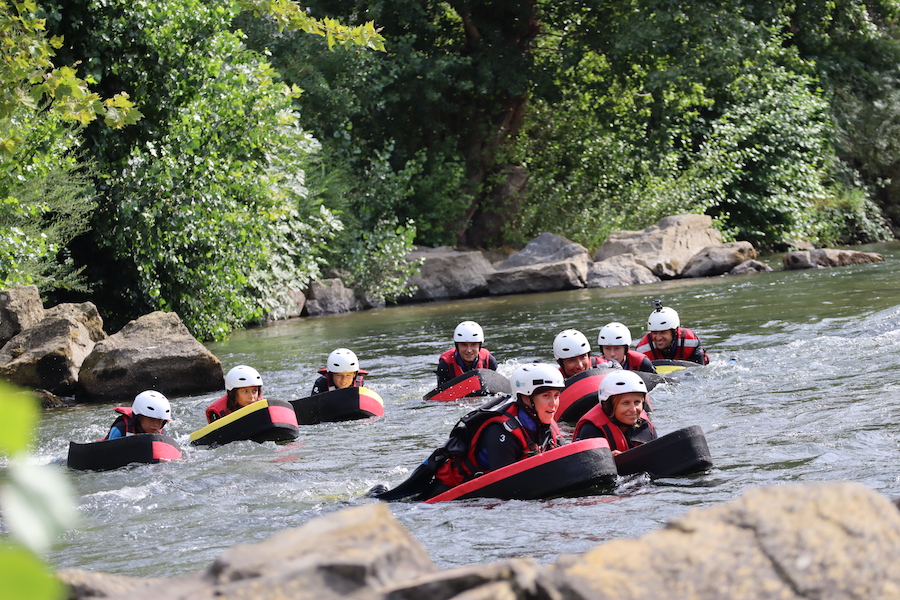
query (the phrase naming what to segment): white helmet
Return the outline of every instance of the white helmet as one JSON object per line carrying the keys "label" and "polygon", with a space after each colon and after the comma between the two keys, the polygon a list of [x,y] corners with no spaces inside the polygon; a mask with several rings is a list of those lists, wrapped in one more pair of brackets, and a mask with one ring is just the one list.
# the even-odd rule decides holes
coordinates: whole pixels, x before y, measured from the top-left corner
{"label": "white helmet", "polygon": [[673,329],[677,329],[680,325],[679,315],[674,309],[667,307],[661,307],[651,313],[648,319],[648,325],[649,331],[663,331]]}
{"label": "white helmet", "polygon": [[167,421],[171,421],[171,408],[168,400],[162,393],[155,391],[149,390],[140,393],[136,396],[132,405],[132,414],[135,416],[142,415]]}
{"label": "white helmet", "polygon": [[639,392],[644,394],[646,399],[648,391],[645,383],[641,377],[634,372],[629,370],[617,370],[607,375],[601,380],[599,388],[599,398],[600,402],[606,401],[612,396],[625,393],[634,392]]}
{"label": "white helmet", "polygon": [[245,365],[240,365],[231,369],[225,376],[225,387],[226,391],[230,391],[236,388],[256,386],[263,386],[261,375],[253,368]]}
{"label": "white helmet", "polygon": [[591,347],[585,335],[579,331],[572,329],[562,331],[557,335],[553,343],[553,350],[554,354],[557,359],[564,359],[582,355],[591,352]]}
{"label": "white helmet", "polygon": [[530,396],[539,388],[548,387],[561,390],[565,388],[565,383],[562,374],[556,366],[542,363],[532,363],[517,367],[510,376],[510,382],[513,393]]}
{"label": "white helmet", "polygon": [[623,345],[630,346],[632,342],[632,338],[629,330],[624,324],[617,322],[611,322],[602,328],[598,337],[598,344],[601,346],[616,346]]}
{"label": "white helmet", "polygon": [[357,357],[351,350],[344,348],[338,348],[330,353],[327,360],[327,371],[331,373],[343,373],[356,372],[360,369]]}
{"label": "white helmet", "polygon": [[484,335],[482,327],[477,323],[473,321],[465,321],[458,324],[454,332],[453,338],[454,342],[473,342],[484,343]]}

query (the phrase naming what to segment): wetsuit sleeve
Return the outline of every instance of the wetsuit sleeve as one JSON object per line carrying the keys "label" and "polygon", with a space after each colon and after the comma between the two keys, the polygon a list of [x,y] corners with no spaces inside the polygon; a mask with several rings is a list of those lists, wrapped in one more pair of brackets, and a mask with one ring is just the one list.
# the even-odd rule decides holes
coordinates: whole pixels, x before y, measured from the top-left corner
{"label": "wetsuit sleeve", "polygon": [[328,382],[327,377],[320,375],[316,380],[310,394],[311,396],[327,392],[328,390]]}
{"label": "wetsuit sleeve", "polygon": [[488,369],[496,371],[498,368],[498,364],[496,360],[493,356],[492,354],[491,354],[488,361],[488,365],[487,367]]}
{"label": "wetsuit sleeve", "polygon": [[106,439],[113,440],[111,439],[116,439],[120,438],[124,436],[123,431],[117,425],[112,426]]}
{"label": "wetsuit sleeve", "polygon": [[698,342],[698,343],[689,359],[691,361],[701,365],[705,365],[709,363],[709,357],[706,352]]}
{"label": "wetsuit sleeve", "polygon": [[477,452],[479,466],[492,471],[514,463],[523,458],[523,450],[517,438],[500,423],[494,423],[488,425],[479,437]]}
{"label": "wetsuit sleeve", "polygon": [[656,369],[653,365],[651,360],[645,356],[642,361],[640,365],[639,370],[643,372],[647,372],[656,373]]}
{"label": "wetsuit sleeve", "polygon": [[592,438],[605,438],[603,431],[592,423],[587,421],[581,428],[577,439],[572,441],[577,441]]}
{"label": "wetsuit sleeve", "polygon": [[438,365],[436,370],[437,380],[437,386],[439,387],[445,383],[453,379],[452,373],[449,366],[443,359],[439,359]]}

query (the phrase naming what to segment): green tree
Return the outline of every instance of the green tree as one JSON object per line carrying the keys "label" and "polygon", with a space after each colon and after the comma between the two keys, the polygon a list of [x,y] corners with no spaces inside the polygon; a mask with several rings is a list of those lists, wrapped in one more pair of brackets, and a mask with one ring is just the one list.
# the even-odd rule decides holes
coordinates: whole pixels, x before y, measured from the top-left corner
{"label": "green tree", "polygon": [[371,23],[348,29],[330,20],[312,20],[291,2],[203,2],[199,0],[174,0],[161,4],[65,0],[52,7],[53,26],[66,40],[59,53],[67,60],[80,60],[101,88],[127,89],[146,113],[140,124],[118,136],[90,125],[85,131],[85,149],[98,166],[100,199],[92,220],[93,231],[72,246],[97,288],[93,296],[114,326],[145,311],[159,309],[176,311],[197,337],[221,338],[234,328],[261,317],[289,289],[301,289],[317,275],[326,243],[341,226],[335,215],[308,194],[303,171],[319,144],[301,129],[292,101],[300,90],[284,84],[262,54],[249,49],[232,23],[243,10],[269,13],[276,28],[300,27],[333,43],[379,47],[381,38]]}

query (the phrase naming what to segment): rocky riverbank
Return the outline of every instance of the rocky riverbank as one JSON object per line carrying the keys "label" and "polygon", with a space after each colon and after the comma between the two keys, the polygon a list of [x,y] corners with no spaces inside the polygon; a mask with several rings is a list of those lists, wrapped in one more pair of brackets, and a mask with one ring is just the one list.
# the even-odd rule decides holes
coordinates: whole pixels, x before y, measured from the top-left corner
{"label": "rocky riverbank", "polygon": [[337,512],[277,534],[262,542],[229,548],[206,570],[181,577],[142,579],[69,569],[59,572],[60,579],[70,587],[69,599],[154,600],[327,599],[382,600],[651,600],[666,599],[717,600],[900,599],[900,574],[894,562],[900,554],[900,512],[892,501],[857,483],[813,483],[801,485],[748,489],[741,498],[713,507],[693,510],[673,520],[665,528],[630,540],[614,540],[599,545],[585,554],[561,556],[554,564],[542,565],[526,557],[441,571],[433,564],[423,547],[394,519],[386,505],[378,503]]}
{"label": "rocky riverbank", "polygon": [[[167,395],[185,395],[212,392],[222,388],[223,372],[220,361],[192,336],[176,314],[157,312],[136,319],[114,334],[108,335],[95,305],[89,302],[44,308],[34,285],[0,291],[0,379],[39,393],[46,407],[73,397],[79,402],[131,402],[136,391],[153,388]],[[757,259],[757,250],[747,241],[723,243],[709,216],[677,214],[641,231],[615,231],[592,257],[585,247],[552,233],[543,233],[521,250],[501,260],[491,263],[484,252],[448,248],[418,249],[407,258],[422,261],[421,273],[410,281],[417,291],[400,302],[426,302],[477,297],[654,283],[665,279],[758,273],[772,268]],[[291,304],[273,312],[272,319],[341,313],[368,307],[338,278],[313,282],[305,293],[293,292]],[[834,249],[812,249],[785,254],[782,262],[784,269],[803,269],[883,261],[880,254]]]}

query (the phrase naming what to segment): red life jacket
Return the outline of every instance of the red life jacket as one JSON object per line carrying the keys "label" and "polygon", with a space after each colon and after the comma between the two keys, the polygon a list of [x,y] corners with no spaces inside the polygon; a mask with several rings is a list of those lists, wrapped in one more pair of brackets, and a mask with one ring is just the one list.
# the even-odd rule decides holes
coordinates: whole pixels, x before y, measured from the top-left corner
{"label": "red life jacket", "polygon": [[[114,407],[113,410],[121,414],[121,416],[117,418],[111,426],[110,429],[116,426],[121,420],[125,425],[125,435],[132,435],[145,432],[137,432],[137,418],[133,413],[133,409],[130,407]],[[109,437],[109,432],[108,434],[101,440],[107,440]],[[163,433],[162,427],[159,433]]]}
{"label": "red life jacket", "polygon": [[[614,362],[601,356],[590,356],[590,367],[588,368],[593,368],[601,366],[606,366]],[[575,375],[567,375],[564,371],[562,365],[560,364],[559,369],[565,380],[573,376]],[[558,363],[562,362],[562,359],[558,359]]]}
{"label": "red life jacket", "polygon": [[[464,370],[457,359],[458,353],[455,347],[444,352],[439,359],[445,362],[452,372],[452,378],[458,377],[464,374]],[[474,369],[484,369],[488,368],[489,362],[491,357],[490,353],[486,348],[482,347],[479,352],[474,364],[469,370]]]}
{"label": "red life jacket", "polygon": [[[228,393],[212,403],[207,407],[205,412],[208,423],[210,423],[229,414],[234,411],[229,411],[227,407]],[[259,400],[263,400],[264,399],[260,393]]]}
{"label": "red life jacket", "polygon": [[211,423],[216,420],[225,416],[230,412],[227,408],[227,401],[228,397],[226,392],[226,394],[212,403],[207,407],[205,412],[208,423]]}
{"label": "red life jacket", "polygon": [[696,335],[688,328],[678,327],[674,336],[672,347],[674,350],[667,351],[667,353],[675,352],[670,356],[664,356],[662,352],[653,344],[649,333],[645,334],[638,343],[636,350],[652,360],[682,360],[689,361],[695,350],[700,344],[700,342]]}
{"label": "red life jacket", "polygon": [[625,364],[621,365],[623,369],[636,371],[640,371],[641,364],[646,357],[643,353],[633,350],[628,350],[626,354]]}
{"label": "red life jacket", "polygon": [[[369,372],[361,369],[356,372],[356,376],[353,383],[352,382],[351,387],[362,387],[363,381],[365,377]],[[329,392],[336,389],[330,373],[326,368],[322,368],[317,371],[319,374],[327,379]]]}
{"label": "red life jacket", "polygon": [[[541,449],[527,434],[524,427],[518,419],[519,407],[514,403],[496,417],[492,417],[484,421],[472,437],[470,444],[464,457],[452,457],[442,463],[435,476],[441,482],[448,486],[453,487],[474,478],[477,473],[484,473],[488,471],[480,467],[477,460],[477,453],[479,437],[488,425],[499,422],[512,434],[519,443],[523,451],[523,458],[535,454],[541,453]],[[556,421],[551,421],[550,428],[551,436],[550,447],[554,448],[559,446],[560,431]]]}
{"label": "red life jacket", "polygon": [[[625,451],[637,445],[630,444],[621,428],[615,424],[603,410],[602,406],[598,404],[593,407],[584,415],[579,419],[574,430],[572,439],[577,441],[581,429],[585,423],[589,422],[602,431],[610,446],[610,450],[618,450]],[[644,419],[647,423],[651,431],[655,431],[653,426],[644,410],[640,412],[640,418]]]}

